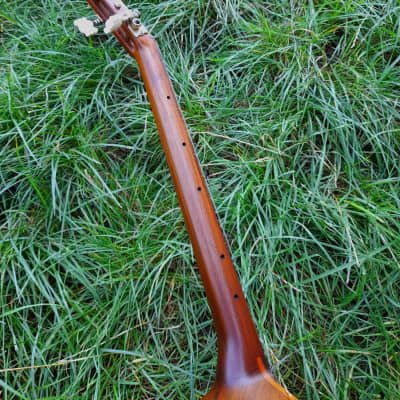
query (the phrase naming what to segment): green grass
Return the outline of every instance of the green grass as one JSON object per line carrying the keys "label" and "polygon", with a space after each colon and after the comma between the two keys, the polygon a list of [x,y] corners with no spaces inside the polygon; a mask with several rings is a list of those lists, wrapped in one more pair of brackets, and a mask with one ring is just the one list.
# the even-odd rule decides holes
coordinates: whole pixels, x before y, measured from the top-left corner
{"label": "green grass", "polygon": [[[400,3],[395,0],[301,0],[238,1],[174,0],[139,3],[145,23],[156,34],[216,203],[266,354],[278,380],[301,399],[400,399],[400,101]],[[99,36],[87,41],[73,30],[73,19],[91,13],[85,1],[37,0],[0,0],[0,399],[200,399],[213,382],[217,351],[210,313],[137,66],[112,37]]]}

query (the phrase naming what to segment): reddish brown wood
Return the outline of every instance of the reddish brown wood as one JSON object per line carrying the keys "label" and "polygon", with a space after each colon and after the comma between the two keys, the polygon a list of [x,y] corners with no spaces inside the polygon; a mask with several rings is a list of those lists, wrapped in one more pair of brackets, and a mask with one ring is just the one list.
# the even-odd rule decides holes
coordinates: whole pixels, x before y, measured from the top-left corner
{"label": "reddish brown wood", "polygon": [[[261,399],[281,400],[294,398],[273,379],[269,371],[260,342],[237,275],[202,172],[185,123],[164,65],[155,39],[147,34],[136,39],[126,25],[114,33],[117,38],[138,63],[159,132],[162,144],[180,203],[213,317],[218,337],[218,359],[216,383],[204,399]],[[118,11],[111,0],[87,0],[103,20]]]}

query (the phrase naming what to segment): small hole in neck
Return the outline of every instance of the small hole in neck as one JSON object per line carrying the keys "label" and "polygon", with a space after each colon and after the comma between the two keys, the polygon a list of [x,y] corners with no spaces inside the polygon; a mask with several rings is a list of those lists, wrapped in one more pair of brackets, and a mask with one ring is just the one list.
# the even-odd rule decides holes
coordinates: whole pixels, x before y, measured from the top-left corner
{"label": "small hole in neck", "polygon": [[171,98],[171,96],[168,95],[167,98],[169,101]]}
{"label": "small hole in neck", "polygon": [[237,294],[235,294],[234,297],[235,300],[238,300],[239,299],[239,295]]}

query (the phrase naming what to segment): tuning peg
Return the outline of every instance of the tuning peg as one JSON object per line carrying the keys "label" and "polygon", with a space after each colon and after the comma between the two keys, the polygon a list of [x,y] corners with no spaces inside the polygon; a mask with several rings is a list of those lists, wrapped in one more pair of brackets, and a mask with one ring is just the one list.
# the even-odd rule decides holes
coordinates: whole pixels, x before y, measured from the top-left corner
{"label": "tuning peg", "polygon": [[106,22],[105,24],[104,31],[106,34],[110,34],[112,32],[120,28],[123,23],[131,20],[135,17],[135,13],[133,11],[126,8],[116,14],[112,15]]}
{"label": "tuning peg", "polygon": [[74,26],[78,28],[78,30],[86,36],[88,37],[97,34],[99,30],[96,26],[101,24],[103,22],[99,19],[97,19],[93,21],[85,17],[81,17],[83,18],[76,19],[74,22]]}
{"label": "tuning peg", "polygon": [[[137,37],[139,37],[149,32],[147,30],[141,22],[140,17],[140,13],[138,9],[131,10],[126,7],[121,0],[115,0],[114,4],[118,11],[118,12],[108,18],[105,22],[104,29],[104,33],[109,34],[120,28],[125,21],[129,26],[133,34]],[[104,22],[101,19],[91,20],[85,17],[83,17],[74,21],[74,25],[78,28],[81,33],[88,37],[97,34],[100,30],[96,27]]]}

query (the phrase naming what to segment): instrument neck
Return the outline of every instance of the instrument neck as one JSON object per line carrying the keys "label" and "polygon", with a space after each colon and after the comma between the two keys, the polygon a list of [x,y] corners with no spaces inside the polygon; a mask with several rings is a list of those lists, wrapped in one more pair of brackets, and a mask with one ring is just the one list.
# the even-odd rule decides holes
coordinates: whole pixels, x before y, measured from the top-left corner
{"label": "instrument neck", "polygon": [[218,363],[218,374],[223,375],[225,380],[236,380],[249,375],[258,370],[257,359],[264,358],[263,350],[245,298],[222,230],[203,174],[163,62],[155,39],[147,34],[135,40],[136,50],[134,54],[139,66],[161,139],[162,144],[180,203],[211,310],[218,335],[219,352]]}

